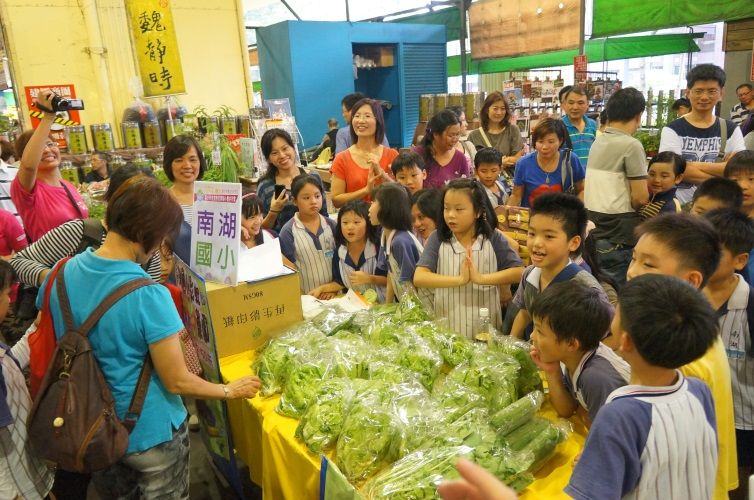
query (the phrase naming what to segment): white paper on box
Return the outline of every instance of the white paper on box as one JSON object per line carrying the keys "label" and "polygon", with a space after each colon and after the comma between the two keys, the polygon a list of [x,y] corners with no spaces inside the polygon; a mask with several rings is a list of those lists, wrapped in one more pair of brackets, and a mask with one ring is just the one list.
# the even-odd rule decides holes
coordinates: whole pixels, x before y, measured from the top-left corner
{"label": "white paper on box", "polygon": [[283,264],[279,239],[273,239],[273,240],[249,249],[242,250],[239,260],[239,271],[238,278],[239,282],[250,282],[259,281],[270,278],[283,275],[294,273]]}

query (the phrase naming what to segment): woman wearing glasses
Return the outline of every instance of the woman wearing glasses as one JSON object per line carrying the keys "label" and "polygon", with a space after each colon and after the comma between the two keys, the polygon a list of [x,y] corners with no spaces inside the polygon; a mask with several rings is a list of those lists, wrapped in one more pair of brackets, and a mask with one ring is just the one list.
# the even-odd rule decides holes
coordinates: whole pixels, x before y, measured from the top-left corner
{"label": "woman wearing glasses", "polygon": [[455,148],[461,134],[461,124],[455,113],[446,109],[435,114],[430,120],[426,129],[426,134],[420,145],[413,150],[425,159],[426,178],[423,184],[423,188],[441,188],[450,180],[470,176],[469,166],[465,155]]}
{"label": "woman wearing glasses", "polygon": [[[21,159],[18,173],[11,185],[11,197],[23,221],[27,235],[31,241],[37,240],[48,231],[70,220],[88,218],[88,210],[77,190],[72,184],[62,179],[59,167],[61,159],[57,144],[50,140],[49,135],[56,114],[45,111],[38,127],[33,131],[26,131],[16,140],[16,156]],[[47,88],[38,93],[37,101],[43,108],[52,109],[53,92]]]}

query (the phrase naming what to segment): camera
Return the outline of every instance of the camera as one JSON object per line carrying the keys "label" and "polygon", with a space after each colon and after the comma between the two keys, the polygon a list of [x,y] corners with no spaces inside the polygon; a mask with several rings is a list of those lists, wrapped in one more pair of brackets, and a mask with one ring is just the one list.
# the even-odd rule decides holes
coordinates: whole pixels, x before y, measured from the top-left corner
{"label": "camera", "polygon": [[53,97],[51,102],[53,111],[57,112],[73,110],[84,110],[84,105],[83,100],[79,99],[70,99],[64,98],[56,94]]}
{"label": "camera", "polygon": [[62,97],[56,94],[54,94],[51,100],[52,109],[49,109],[36,102],[36,107],[43,111],[54,113],[72,110],[84,110],[84,104],[82,99],[70,99]]}

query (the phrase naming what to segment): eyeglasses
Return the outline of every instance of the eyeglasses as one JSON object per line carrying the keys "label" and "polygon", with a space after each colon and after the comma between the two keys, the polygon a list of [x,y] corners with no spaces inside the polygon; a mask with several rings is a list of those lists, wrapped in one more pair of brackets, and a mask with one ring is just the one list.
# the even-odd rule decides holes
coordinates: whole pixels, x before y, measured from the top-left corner
{"label": "eyeglasses", "polygon": [[712,89],[692,89],[691,92],[693,95],[698,97],[704,95],[702,94],[706,94],[709,96],[713,97],[717,96],[720,92],[720,89],[714,88],[710,88]]}
{"label": "eyeglasses", "polygon": [[49,149],[58,148],[58,144],[52,141],[48,141],[44,144],[45,146],[45,147]]}

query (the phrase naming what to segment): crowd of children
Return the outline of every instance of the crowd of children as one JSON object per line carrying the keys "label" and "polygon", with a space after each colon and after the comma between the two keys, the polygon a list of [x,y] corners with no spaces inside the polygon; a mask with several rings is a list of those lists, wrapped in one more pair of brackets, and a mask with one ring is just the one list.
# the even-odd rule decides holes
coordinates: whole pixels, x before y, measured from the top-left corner
{"label": "crowd of children", "polygon": [[[636,89],[622,89],[607,102],[604,131],[595,138],[586,167],[567,147],[568,130],[559,120],[545,119],[532,134],[536,151],[519,159],[513,179],[507,178],[502,153],[490,147],[475,151],[473,177],[451,180],[442,187],[425,189],[425,158],[414,152],[399,153],[390,166],[395,181],[375,180],[367,201],[356,198],[341,205],[336,221],[326,215],[326,194],[318,177],[301,172],[277,198],[290,197],[295,212],[278,232],[284,260],[300,272],[301,292],[325,301],[351,289],[376,302],[399,301],[407,293],[416,292],[423,304],[458,333],[473,340],[480,332],[481,311],[486,310],[491,324],[502,333],[532,341],[532,358],[546,379],[550,403],[560,417],[579,416],[590,431],[565,492],[575,498],[728,498],[729,492],[739,495],[754,466],[754,295],[754,151],[741,151],[727,159],[722,178],[715,175],[700,183],[687,207],[675,195],[685,176],[698,171],[698,164],[669,149],[654,156],[647,164],[641,144],[631,136],[638,128],[645,101]],[[265,203],[251,190],[242,196],[242,244],[249,250],[276,237],[264,229]],[[525,266],[519,253],[519,242],[498,229],[497,206],[520,205],[527,208]],[[23,364],[16,352],[0,344],[0,364],[8,373],[2,388]],[[0,404],[0,441],[6,436],[14,411]],[[0,318],[11,279],[0,265]]]}

